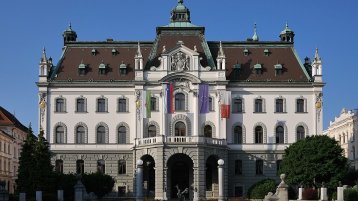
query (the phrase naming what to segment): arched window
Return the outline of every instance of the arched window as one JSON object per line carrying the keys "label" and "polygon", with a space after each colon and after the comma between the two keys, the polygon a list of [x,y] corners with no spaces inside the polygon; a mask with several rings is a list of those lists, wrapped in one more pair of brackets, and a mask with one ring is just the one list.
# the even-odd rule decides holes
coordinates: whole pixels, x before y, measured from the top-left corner
{"label": "arched window", "polygon": [[212,127],[209,125],[205,125],[204,130],[204,136],[208,138],[212,138]]}
{"label": "arched window", "polygon": [[175,125],[175,136],[186,136],[186,127],[184,123],[182,122],[177,122]]}
{"label": "arched window", "polygon": [[118,144],[126,144],[126,128],[125,126],[122,126],[118,127]]}
{"label": "arched window", "polygon": [[76,173],[79,174],[84,174],[84,161],[82,160],[77,160],[76,163]]}
{"label": "arched window", "polygon": [[97,171],[102,174],[105,174],[105,161],[101,159],[102,160],[98,160],[97,163]]}
{"label": "arched window", "polygon": [[62,126],[57,126],[56,129],[56,143],[60,144],[63,143],[64,143],[64,127]]}
{"label": "arched window", "polygon": [[155,125],[151,125],[149,126],[148,127],[148,137],[155,137],[156,135],[156,126]]}
{"label": "arched window", "polygon": [[84,144],[85,142],[85,128],[82,126],[78,126],[76,130],[76,143],[79,144]]}
{"label": "arched window", "polygon": [[257,126],[255,129],[255,143],[258,144],[262,144],[263,142],[263,128],[261,126]]}
{"label": "arched window", "polygon": [[303,126],[298,126],[296,131],[296,135],[297,141],[300,140],[304,139],[305,137],[305,130]]}
{"label": "arched window", "polygon": [[63,173],[63,160],[56,160],[55,165],[55,171],[59,173]]}
{"label": "arched window", "polygon": [[178,111],[184,111],[185,109],[185,95],[182,93],[177,93],[175,96],[175,110]]}
{"label": "arched window", "polygon": [[103,126],[98,126],[97,131],[97,143],[100,144],[104,144],[105,142],[105,127]]}
{"label": "arched window", "polygon": [[284,142],[284,128],[281,126],[277,126],[276,129],[276,144],[283,144]]}
{"label": "arched window", "polygon": [[241,126],[235,126],[234,129],[234,143],[237,144],[242,144],[243,138],[243,131]]}

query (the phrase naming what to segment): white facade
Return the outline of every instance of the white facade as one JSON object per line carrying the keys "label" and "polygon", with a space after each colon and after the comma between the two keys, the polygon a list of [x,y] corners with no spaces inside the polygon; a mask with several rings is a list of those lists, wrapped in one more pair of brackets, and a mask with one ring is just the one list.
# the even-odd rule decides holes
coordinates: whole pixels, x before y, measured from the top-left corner
{"label": "white facade", "polygon": [[358,145],[357,141],[358,133],[358,115],[357,111],[353,111],[343,108],[339,116],[335,117],[334,121],[330,121],[330,124],[327,130],[324,131],[325,134],[339,142],[339,143],[344,151],[343,153],[345,157],[347,157],[353,167],[358,168],[357,153],[358,155],[357,149]]}

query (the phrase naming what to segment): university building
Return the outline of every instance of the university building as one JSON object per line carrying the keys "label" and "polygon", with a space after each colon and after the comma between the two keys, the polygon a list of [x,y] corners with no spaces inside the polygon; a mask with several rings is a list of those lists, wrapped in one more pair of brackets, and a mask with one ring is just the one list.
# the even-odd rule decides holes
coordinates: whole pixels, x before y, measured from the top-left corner
{"label": "university building", "polygon": [[349,160],[352,167],[358,170],[358,164],[357,153],[358,143],[357,139],[358,135],[358,110],[350,110],[343,108],[339,116],[335,117],[334,120],[330,121],[329,127],[324,132],[324,134],[338,141],[344,151],[343,150],[343,155]]}
{"label": "university building", "polygon": [[0,106],[0,180],[6,189],[9,193],[13,194],[16,188],[15,180],[17,179],[19,163],[19,158],[21,153],[22,147],[27,136],[28,130],[14,115],[9,112],[4,108]]}
{"label": "university building", "polygon": [[189,9],[179,0],[177,6],[172,10],[169,25],[156,27],[156,37],[150,41],[117,41],[110,39],[101,42],[77,41],[77,33],[69,26],[63,34],[64,43],[62,56],[56,64],[43,52],[39,67],[39,127],[43,129],[54,153],[53,163],[58,171],[66,173],[73,172],[79,173],[100,171],[116,178],[115,191],[120,196],[131,196],[135,194],[135,169],[137,160],[143,160],[144,172],[143,178],[144,195],[160,200],[176,199],[177,185],[180,190],[189,189],[187,197],[195,200],[218,197],[218,159],[224,159],[224,189],[226,197],[244,196],[251,185],[265,178],[278,178],[278,171],[284,150],[287,146],[307,136],[322,133],[322,91],[323,85],[321,60],[317,52],[312,63],[308,57],[302,63],[294,48],[295,33],[286,25],[276,41],[260,41],[255,28],[253,37],[245,41],[207,41],[204,27],[191,24]]}

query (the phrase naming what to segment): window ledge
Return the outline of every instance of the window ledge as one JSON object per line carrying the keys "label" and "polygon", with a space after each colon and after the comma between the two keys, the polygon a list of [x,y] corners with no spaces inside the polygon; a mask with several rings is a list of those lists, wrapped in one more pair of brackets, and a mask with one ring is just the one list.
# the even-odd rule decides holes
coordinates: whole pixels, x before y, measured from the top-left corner
{"label": "window ledge", "polygon": [[110,113],[107,111],[101,112],[97,111],[95,112],[98,113]]}
{"label": "window ledge", "polygon": [[66,111],[62,111],[58,112],[60,111],[56,111],[53,113],[63,114],[68,113]]}
{"label": "window ledge", "polygon": [[87,111],[79,112],[80,111],[75,111],[76,114],[84,114],[89,113]]}
{"label": "window ledge", "polygon": [[128,111],[117,111],[117,113],[131,113]]}
{"label": "window ledge", "polygon": [[232,114],[241,114],[246,112],[242,111],[240,112],[232,112]]}
{"label": "window ledge", "polygon": [[297,114],[307,114],[309,112],[294,112]]}
{"label": "window ledge", "polygon": [[252,113],[259,114],[266,114],[266,112],[254,112]]}
{"label": "window ledge", "polygon": [[286,114],[288,112],[273,112],[276,114]]}

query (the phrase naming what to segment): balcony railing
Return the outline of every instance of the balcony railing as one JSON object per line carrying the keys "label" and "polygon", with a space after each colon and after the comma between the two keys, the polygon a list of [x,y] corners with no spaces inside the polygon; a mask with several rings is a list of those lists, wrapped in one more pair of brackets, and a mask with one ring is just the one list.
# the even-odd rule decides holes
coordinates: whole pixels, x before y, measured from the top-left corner
{"label": "balcony railing", "polygon": [[220,139],[203,137],[199,136],[155,136],[157,137],[146,138],[136,139],[135,143],[136,143],[137,146],[149,145],[154,144],[199,144],[218,145],[225,145],[227,144],[225,139]]}

